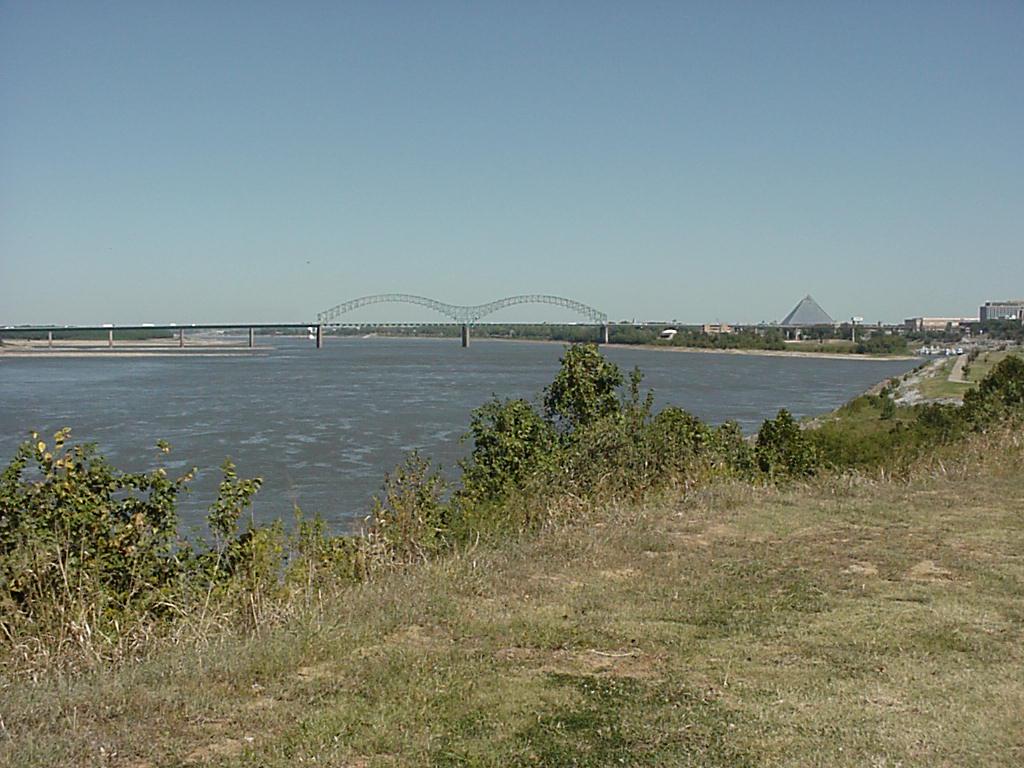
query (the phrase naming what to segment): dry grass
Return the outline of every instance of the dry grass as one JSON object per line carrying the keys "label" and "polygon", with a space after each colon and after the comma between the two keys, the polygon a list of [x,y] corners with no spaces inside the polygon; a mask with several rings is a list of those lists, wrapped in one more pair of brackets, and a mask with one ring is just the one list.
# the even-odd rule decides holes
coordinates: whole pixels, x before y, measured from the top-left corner
{"label": "dry grass", "polygon": [[921,466],[909,481],[851,475],[782,490],[720,483],[652,508],[608,510],[586,522],[499,547],[480,547],[295,606],[285,620],[249,637],[211,628],[202,644],[181,641],[141,660],[73,675],[7,676],[0,684],[0,763],[7,765],[290,765],[382,766],[417,765],[780,765],[811,766],[1012,765],[1024,760],[1024,441],[1018,432],[975,441],[955,456]]}

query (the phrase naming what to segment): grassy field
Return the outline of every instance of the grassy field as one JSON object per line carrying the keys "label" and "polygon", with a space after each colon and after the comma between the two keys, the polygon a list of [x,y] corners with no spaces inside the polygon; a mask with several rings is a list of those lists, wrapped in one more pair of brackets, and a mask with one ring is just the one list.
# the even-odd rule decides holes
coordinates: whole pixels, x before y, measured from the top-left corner
{"label": "grassy field", "polygon": [[316,600],[254,636],[212,631],[203,642],[160,648],[141,660],[68,677],[41,669],[33,677],[6,675],[0,691],[0,764],[12,765],[481,766],[968,766],[1007,766],[1024,762],[1024,436],[1011,432],[963,448],[959,459],[922,467],[911,481],[830,478],[783,490],[721,483],[647,509],[608,510],[582,524],[493,548],[483,546]]}
{"label": "grassy field", "polygon": [[922,379],[919,388],[922,396],[928,399],[961,399],[966,392],[974,387],[1001,360],[1013,352],[1003,350],[982,353],[978,358],[969,365],[966,376],[967,382],[957,382],[949,381],[949,376],[955,364],[957,358],[953,357],[945,361],[937,370],[935,375]]}
{"label": "grassy field", "polygon": [[991,371],[993,367],[1010,354],[1020,354],[1020,349],[1016,350],[1001,350],[982,353],[977,359],[969,364],[969,368],[966,376],[967,380],[975,384],[982,380]]}
{"label": "grassy field", "polygon": [[949,381],[949,376],[956,362],[956,357],[951,357],[938,366],[934,375],[923,379],[920,383],[919,390],[922,396],[927,399],[957,399],[962,398],[964,393],[973,387],[974,383],[965,383]]}

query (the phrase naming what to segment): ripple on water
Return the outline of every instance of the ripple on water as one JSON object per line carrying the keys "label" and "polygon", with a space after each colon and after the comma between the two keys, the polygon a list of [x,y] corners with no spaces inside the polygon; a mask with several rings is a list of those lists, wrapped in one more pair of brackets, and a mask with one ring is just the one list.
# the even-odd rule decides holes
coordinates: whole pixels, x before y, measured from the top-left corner
{"label": "ripple on water", "polygon": [[[141,468],[154,466],[164,459],[153,450],[157,438],[173,443],[172,467],[177,471],[196,466],[200,471],[179,509],[186,526],[200,522],[221,481],[220,464],[230,454],[241,475],[265,478],[253,512],[260,521],[289,516],[296,501],[310,513],[320,513],[340,527],[362,519],[384,476],[414,447],[451,472],[472,447],[459,439],[468,428],[471,411],[493,396],[533,399],[556,373],[561,345],[477,342],[467,349],[446,341],[333,339],[319,352],[302,341],[271,340],[276,352],[256,360],[205,358],[101,359],[5,361],[0,382],[0,457],[5,463],[32,428],[46,435],[70,425],[77,440],[94,441],[117,466]],[[828,411],[880,380],[910,370],[914,362],[816,360],[612,349],[605,353],[625,370],[640,366],[659,406],[676,404],[716,423],[735,417],[748,432],[785,405],[798,416]]]}

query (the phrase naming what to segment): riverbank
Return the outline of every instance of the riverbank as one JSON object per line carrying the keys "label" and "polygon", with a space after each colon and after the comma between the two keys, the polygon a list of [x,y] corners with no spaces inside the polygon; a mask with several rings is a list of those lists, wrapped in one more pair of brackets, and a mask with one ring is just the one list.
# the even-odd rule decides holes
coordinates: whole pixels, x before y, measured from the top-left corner
{"label": "riverbank", "polygon": [[[911,355],[880,355],[837,352],[826,352],[791,350],[735,349],[724,349],[647,344],[601,343],[600,348],[640,350],[649,351],[752,356],[844,360],[889,361],[913,361],[921,358]],[[499,341],[503,343],[530,343],[566,345],[574,342],[558,340],[538,339],[522,339],[498,337],[473,338],[473,341]]]}
{"label": "riverbank", "polygon": [[493,401],[471,421],[474,451],[453,494],[418,453],[388,476],[363,534],[330,536],[321,523],[238,527],[261,481],[240,478],[229,461],[208,521],[215,535],[178,547],[176,498],[188,488],[160,467],[142,475],[118,472],[89,447],[68,445],[68,431],[30,438],[6,472],[0,506],[14,515],[0,533],[0,648],[0,763],[7,765],[309,764],[348,765],[839,765],[1011,763],[1024,740],[1017,712],[1024,706],[1022,580],[1017,556],[1024,542],[1024,435],[1020,428],[1024,362],[1005,357],[964,408],[885,411],[884,403],[859,397],[862,418],[837,420],[810,434],[782,410],[748,443],[733,425],[712,427],[675,408],[650,415],[640,396],[620,400],[621,371],[590,347],[569,349],[539,411],[525,400]]}
{"label": "riverbank", "polygon": [[917,360],[917,356],[907,355],[880,355],[849,353],[816,352],[793,350],[728,349],[721,349],[651,345],[609,344],[602,347],[623,348],[637,348],[670,352],[681,352],[709,354],[745,355],[750,356],[853,360],[880,361],[910,361]]}
{"label": "riverbank", "polygon": [[[130,357],[176,356],[196,354],[247,355],[271,352],[273,348],[268,345],[252,347],[234,342],[204,339],[190,341],[183,347],[179,347],[176,340],[158,341],[118,341],[113,348],[102,342],[90,341],[58,341],[51,347],[44,341],[5,341],[0,347],[0,358],[31,357],[71,358],[78,357]],[[875,361],[912,361],[920,358],[910,355],[880,355],[837,352],[817,352],[792,350],[722,349],[645,344],[608,343],[599,345],[604,348],[666,352],[815,359]],[[492,337],[474,337],[470,344],[491,341],[522,344],[555,344],[564,346],[573,342],[559,340]],[[458,343],[458,339],[438,336],[391,336],[384,334],[375,334],[368,337],[345,337],[355,339],[438,341]],[[328,344],[337,337],[328,336],[324,342]]]}
{"label": "riverbank", "polygon": [[920,466],[909,481],[832,477],[782,490],[723,482],[650,507],[605,508],[583,522],[496,546],[486,543],[340,591],[317,592],[311,600],[286,607],[252,633],[199,622],[140,658],[70,676],[40,670],[32,677],[0,677],[3,704],[0,763],[11,766],[310,765],[384,766],[679,765],[727,766],[1018,765],[1024,737],[1024,663],[1020,555],[1024,542],[1024,445],[1018,432],[974,439],[956,459]]}
{"label": "riverbank", "polygon": [[962,354],[955,357],[934,358],[902,378],[895,395],[896,402],[901,405],[912,405],[922,403],[937,403],[958,404],[963,401],[964,394],[976,386],[992,368],[1007,356],[1013,354],[1020,355],[1020,346],[1009,346],[1003,349],[991,349],[978,352],[972,362],[970,354]]}
{"label": "riverbank", "polygon": [[55,341],[51,347],[46,341],[18,341],[4,340],[0,346],[0,359],[33,358],[70,358],[93,357],[121,358],[158,357],[173,357],[199,355],[208,356],[245,356],[270,352],[271,347],[251,347],[236,340],[226,340],[203,338],[188,340],[185,346],[181,347],[176,339],[142,340],[118,340],[112,347],[108,343],[92,340],[67,340]]}

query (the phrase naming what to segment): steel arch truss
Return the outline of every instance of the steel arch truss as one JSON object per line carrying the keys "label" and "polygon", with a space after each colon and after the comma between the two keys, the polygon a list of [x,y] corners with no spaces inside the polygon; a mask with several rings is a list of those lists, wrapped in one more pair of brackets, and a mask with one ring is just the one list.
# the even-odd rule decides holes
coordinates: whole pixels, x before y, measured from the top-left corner
{"label": "steel arch truss", "polygon": [[465,325],[473,325],[485,317],[499,310],[518,304],[545,304],[557,306],[572,310],[596,324],[606,324],[608,319],[606,314],[578,301],[558,296],[540,294],[511,296],[488,303],[477,305],[455,305],[416,295],[402,294],[379,294],[353,299],[319,313],[317,317],[319,323],[328,324],[337,322],[344,314],[365,306],[380,303],[406,303],[424,306],[450,318],[457,323]]}

